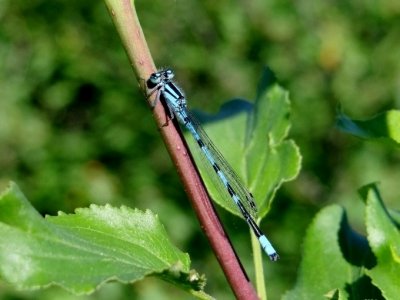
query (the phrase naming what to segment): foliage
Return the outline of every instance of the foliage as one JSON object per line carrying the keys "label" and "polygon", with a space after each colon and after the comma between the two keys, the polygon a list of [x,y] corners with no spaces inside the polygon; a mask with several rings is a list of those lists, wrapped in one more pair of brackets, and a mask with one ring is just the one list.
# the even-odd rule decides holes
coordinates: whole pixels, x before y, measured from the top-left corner
{"label": "foliage", "polygon": [[[207,129],[208,134],[215,146],[227,160],[252,193],[255,199],[259,212],[259,217],[263,218],[269,210],[275,193],[283,182],[292,180],[299,174],[301,157],[298,149],[293,140],[286,140],[290,126],[290,104],[287,93],[276,82],[271,70],[265,70],[262,76],[257,98],[254,104],[242,99],[236,99],[224,104],[216,115],[210,115],[198,112],[199,118]],[[232,213],[241,216],[240,212],[229,196],[215,183],[213,170],[204,160],[192,138],[188,133],[186,139],[191,145],[191,149],[194,154],[200,170],[214,201]]]}
{"label": "foliage", "polygon": [[204,285],[203,279],[193,271],[189,273],[190,258],[171,244],[163,227],[156,216],[149,211],[143,212],[123,207],[116,209],[108,205],[101,207],[94,205],[87,209],[78,209],[72,216],[61,213],[57,216],[44,219],[35,211],[14,183],[0,196],[0,271],[3,278],[23,289],[43,288],[52,284],[59,285],[76,294],[91,293],[102,283],[112,280],[117,280],[125,283],[134,282],[148,276],[157,276],[199,295]]}
{"label": "foliage", "polygon": [[344,131],[359,137],[369,139],[381,139],[385,141],[395,143],[399,146],[400,142],[400,111],[395,110],[391,110],[380,114],[369,120],[363,121],[352,120],[344,114],[339,114],[337,121],[337,124],[340,129]]}
{"label": "foliage", "polygon": [[[360,201],[353,201],[354,191],[360,186],[380,180],[380,188],[386,207],[396,207],[400,194],[398,183],[400,175],[398,150],[381,143],[363,142],[334,130],[335,113],[339,100],[344,111],[358,119],[398,105],[398,76],[400,68],[400,50],[399,1],[310,2],[306,1],[188,1],[136,1],[139,17],[151,50],[159,66],[169,65],[173,67],[193,107],[201,107],[208,111],[214,111],[230,97],[254,98],[254,88],[263,65],[268,65],[276,74],[281,85],[290,91],[292,128],[290,138],[296,141],[303,156],[302,171],[296,181],[282,186],[270,208],[266,230],[283,258],[278,264],[267,264],[267,285],[270,299],[277,299],[294,286],[298,288],[297,269],[301,254],[300,248],[305,230],[318,210],[328,202],[342,205],[353,228],[363,234],[365,222],[361,213],[365,208]],[[87,207],[91,204],[148,208],[158,214],[173,242],[190,253],[193,265],[208,276],[206,291],[218,298],[225,299],[232,297],[221,272],[199,230],[179,182],[161,144],[149,111],[139,90],[103,2],[37,0],[26,2],[5,0],[0,3],[0,185],[5,186],[12,179],[18,183],[40,213],[54,215],[60,210],[71,214],[76,207]],[[172,287],[150,279],[131,286],[109,284],[84,299],[132,299],[132,294],[137,298],[165,299],[186,297]],[[247,227],[226,215],[221,214],[244,265],[252,278]],[[72,299],[60,289],[23,293],[2,284],[0,298]],[[369,269],[359,283],[371,280],[384,292],[390,291],[377,277],[388,280]],[[343,211],[335,205],[325,208],[335,212],[336,222],[343,216]],[[323,208],[311,224],[316,224],[325,212]],[[342,290],[331,290],[332,297],[342,295]],[[372,251],[381,251],[368,241]],[[389,260],[388,250],[383,248],[383,255]]]}
{"label": "foliage", "polygon": [[284,299],[318,299],[324,296],[330,299],[335,299],[335,294],[341,299],[395,299],[400,292],[397,282],[400,274],[400,263],[399,259],[400,239],[399,225],[394,222],[386,209],[380,196],[376,185],[371,184],[362,188],[360,193],[365,203],[367,237],[362,236],[350,228],[344,209],[336,205],[328,206],[318,213],[307,232],[303,248],[304,256],[300,268],[300,273],[295,288],[286,294]]}

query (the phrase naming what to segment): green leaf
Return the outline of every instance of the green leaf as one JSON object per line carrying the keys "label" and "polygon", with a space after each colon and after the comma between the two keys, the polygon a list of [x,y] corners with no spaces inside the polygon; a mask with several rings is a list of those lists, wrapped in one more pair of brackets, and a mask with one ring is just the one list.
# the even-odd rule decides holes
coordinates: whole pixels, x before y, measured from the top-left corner
{"label": "green leaf", "polygon": [[337,124],[338,128],[345,132],[349,133],[358,137],[368,139],[377,139],[392,143],[400,147],[400,111],[396,110],[390,110],[380,114],[368,120],[363,121],[357,120],[352,120],[347,116],[341,113],[337,117]]}
{"label": "green leaf", "polygon": [[284,182],[292,180],[298,175],[301,165],[301,156],[298,148],[294,141],[286,139],[291,125],[290,120],[290,102],[288,96],[288,92],[284,90],[277,84],[273,84],[260,90],[260,94],[256,100],[255,109],[251,117],[253,121],[250,128],[249,137],[246,150],[247,167],[246,171],[247,185],[257,200],[260,212],[260,217],[264,216],[270,209],[271,202],[277,190]]}
{"label": "green leaf", "polygon": [[77,209],[75,213],[68,215],[60,212],[58,216],[43,218],[30,204],[16,185],[12,182],[10,186],[0,197],[0,273],[2,278],[20,288],[42,288],[53,284],[61,286],[75,294],[90,293],[103,283],[112,280],[116,280],[126,283],[131,283],[151,275],[158,276],[198,295],[203,295],[204,278],[193,271],[189,272],[190,261],[188,255],[181,252],[170,242],[164,229],[157,216],[149,211],[143,212],[125,207],[115,208],[108,205]]}
{"label": "green leaf", "polygon": [[303,256],[297,281],[294,289],[285,294],[284,300],[295,299],[365,299],[369,298],[378,299],[382,298],[379,290],[371,284],[371,280],[366,275],[364,271],[366,267],[371,266],[373,258],[365,238],[353,231],[348,224],[343,208],[337,205],[332,205],[321,210],[317,215],[307,231],[303,248]]}
{"label": "green leaf", "polygon": [[366,224],[368,236],[367,237],[373,252],[377,258],[378,264],[372,269],[366,272],[372,278],[372,282],[381,290],[386,299],[397,299],[400,294],[400,287],[399,283],[400,273],[400,235],[399,230],[395,223],[393,222],[384,205],[376,185],[371,184],[361,188],[360,193],[366,204]]}
{"label": "green leaf", "polygon": [[325,295],[329,295],[333,292],[343,287],[348,279],[347,275],[351,269],[351,267],[344,258],[341,252],[338,241],[338,235],[344,212],[342,208],[336,205],[332,205],[321,210],[317,215],[307,231],[303,247],[303,258],[300,266],[300,270],[296,284],[293,290],[285,294],[284,300],[295,299],[323,299]]}
{"label": "green leaf", "polygon": [[[277,189],[285,182],[293,179],[299,174],[301,158],[298,148],[292,140],[286,139],[290,126],[290,104],[287,92],[278,85],[272,82],[271,78],[267,78],[270,73],[266,71],[258,91],[258,95],[255,106],[246,101],[236,99],[224,105],[218,114],[211,116],[203,114],[199,117],[204,127],[215,146],[221,153],[248,189],[254,196],[259,212],[259,217],[262,218],[269,211],[271,203]],[[193,138],[188,136],[187,139],[208,190],[214,201],[232,213],[241,216],[238,210],[226,191],[222,191],[212,170],[199,152],[198,145],[193,144]]]}

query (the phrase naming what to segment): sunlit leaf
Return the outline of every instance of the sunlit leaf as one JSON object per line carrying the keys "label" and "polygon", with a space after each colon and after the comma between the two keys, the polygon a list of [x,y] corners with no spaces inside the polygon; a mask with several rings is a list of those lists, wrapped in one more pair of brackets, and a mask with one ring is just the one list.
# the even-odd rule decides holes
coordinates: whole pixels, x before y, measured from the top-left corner
{"label": "sunlit leaf", "polygon": [[89,208],[77,209],[74,215],[61,213],[57,216],[43,218],[30,204],[16,185],[12,184],[0,197],[0,273],[2,278],[20,288],[42,288],[53,284],[61,286],[74,293],[79,294],[92,292],[104,282],[115,280],[126,283],[131,283],[151,275],[162,278],[194,293],[202,294],[205,279],[193,271],[189,271],[190,261],[188,255],[181,252],[170,242],[164,228],[156,215],[149,211],[143,212],[125,207],[117,208],[93,205]]}
{"label": "sunlit leaf", "polygon": [[[285,182],[294,179],[299,172],[301,158],[298,148],[295,143],[287,138],[290,126],[290,104],[287,92],[271,80],[260,84],[259,93],[255,105],[243,100],[237,99],[227,103],[223,106],[218,114],[211,116],[202,114],[199,118],[214,144],[241,179],[244,185],[254,195],[259,211],[259,216],[263,217],[269,210],[271,202],[277,189]],[[187,139],[190,143],[203,178],[214,201],[234,214],[241,215],[229,195],[215,184],[215,176],[210,168],[205,168],[207,163],[198,150],[191,137],[187,135]],[[264,80],[270,72],[267,70],[263,77]]]}
{"label": "sunlit leaf", "polygon": [[377,266],[367,271],[373,283],[380,288],[386,299],[396,299],[400,294],[400,287],[399,283],[400,273],[400,236],[399,229],[392,220],[385,207],[375,184],[364,186],[360,193],[366,204],[366,224],[368,236],[367,237],[373,252],[377,258]]}
{"label": "sunlit leaf", "polygon": [[298,277],[295,287],[285,295],[284,300],[295,299],[362,299],[366,298],[381,299],[380,291],[376,287],[372,285],[370,278],[366,275],[364,271],[366,267],[372,267],[374,261],[365,238],[352,230],[347,221],[343,208],[337,205],[332,205],[320,211],[307,231],[303,247],[303,256]]}
{"label": "sunlit leaf", "polygon": [[347,275],[351,268],[342,255],[338,241],[338,235],[342,218],[344,213],[343,209],[337,205],[333,205],[325,208],[319,212],[310,226],[307,231],[303,247],[303,256],[298,277],[294,289],[287,293],[284,298],[285,300],[294,299],[323,299],[324,294],[328,294],[337,289],[342,289],[348,279]]}
{"label": "sunlit leaf", "polygon": [[337,117],[337,124],[338,128],[346,132],[361,138],[370,139],[378,139],[392,143],[394,143],[398,146],[400,146],[400,111],[396,110],[389,110],[374,117],[368,120],[360,121],[362,120],[352,120],[347,116],[341,113]]}

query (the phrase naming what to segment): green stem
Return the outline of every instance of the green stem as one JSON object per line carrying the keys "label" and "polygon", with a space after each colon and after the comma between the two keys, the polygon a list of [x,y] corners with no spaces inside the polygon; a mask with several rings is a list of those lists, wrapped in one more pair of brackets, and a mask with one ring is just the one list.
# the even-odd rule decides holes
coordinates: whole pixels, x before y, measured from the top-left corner
{"label": "green stem", "polygon": [[253,254],[253,259],[255,271],[256,285],[257,294],[261,300],[267,300],[267,293],[265,285],[265,281],[263,265],[263,254],[258,240],[255,235],[251,232],[250,231]]}

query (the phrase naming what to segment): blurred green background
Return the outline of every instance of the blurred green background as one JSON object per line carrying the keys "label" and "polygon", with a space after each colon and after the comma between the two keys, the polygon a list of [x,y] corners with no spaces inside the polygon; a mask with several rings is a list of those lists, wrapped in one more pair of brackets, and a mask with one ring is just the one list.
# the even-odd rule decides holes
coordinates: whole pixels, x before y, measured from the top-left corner
{"label": "blurred green background", "polygon": [[[285,185],[278,193],[267,221],[262,224],[282,257],[280,263],[272,264],[265,259],[267,286],[270,299],[277,299],[294,284],[301,255],[301,243],[307,226],[316,212],[325,205],[334,202],[344,204],[349,214],[350,222],[359,232],[363,232],[363,209],[356,193],[358,187],[372,181],[379,181],[382,194],[388,207],[399,208],[400,154],[387,146],[362,141],[335,130],[335,115],[339,107],[354,118],[367,118],[383,110],[400,107],[400,2],[396,0],[370,1],[192,1],[155,1],[136,1],[138,14],[150,48],[157,65],[173,67],[190,100],[191,107],[215,113],[221,104],[232,98],[254,98],[262,69],[266,64],[275,72],[280,83],[289,90],[292,103],[292,129],[290,135],[299,146],[303,157],[303,168],[298,179]],[[56,214],[59,210],[69,212],[92,203],[130,206],[154,211],[158,214],[175,244],[192,256],[193,267],[208,277],[207,292],[219,299],[233,298],[231,292],[191,209],[177,175],[173,168],[105,6],[102,1],[54,0],[13,1],[0,0],[0,188],[4,188],[10,180],[16,181],[33,204],[42,214]],[[126,286],[115,283],[105,285],[92,296],[76,297],[56,287],[37,292],[17,292],[5,283],[0,284],[0,299],[157,299],[186,298],[190,296],[157,279],[147,279],[132,286]],[[253,275],[247,226],[242,221],[222,212],[222,217],[248,273]]]}

